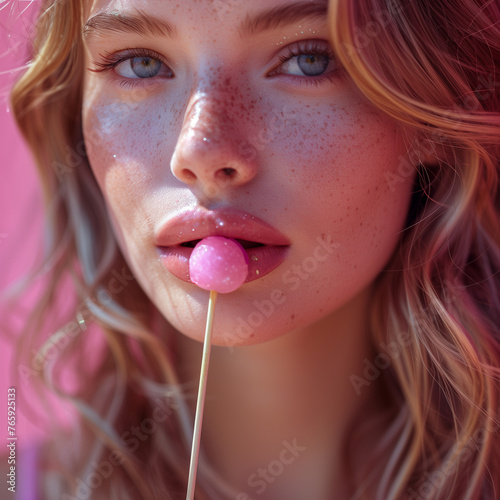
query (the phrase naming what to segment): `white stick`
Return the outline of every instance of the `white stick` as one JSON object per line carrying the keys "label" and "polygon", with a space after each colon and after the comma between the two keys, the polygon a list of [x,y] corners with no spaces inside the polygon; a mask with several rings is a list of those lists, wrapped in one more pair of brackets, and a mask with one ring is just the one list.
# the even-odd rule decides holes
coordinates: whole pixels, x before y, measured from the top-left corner
{"label": "white stick", "polygon": [[198,394],[196,409],[189,473],[187,493],[186,500],[193,500],[195,491],[196,477],[198,464],[202,422],[207,382],[207,378],[211,346],[211,337],[212,333],[214,312],[217,295],[217,291],[210,291],[207,319],[203,351]]}

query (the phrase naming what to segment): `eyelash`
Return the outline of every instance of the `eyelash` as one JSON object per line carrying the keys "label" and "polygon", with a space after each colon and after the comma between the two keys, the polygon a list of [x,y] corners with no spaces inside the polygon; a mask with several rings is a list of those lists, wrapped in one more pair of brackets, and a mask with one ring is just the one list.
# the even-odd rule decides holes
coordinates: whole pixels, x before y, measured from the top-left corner
{"label": "eyelash", "polygon": [[[169,67],[169,63],[158,53],[149,49],[143,49],[131,48],[118,52],[120,53],[112,53],[106,52],[103,54],[99,54],[101,58],[101,61],[93,61],[95,68],[90,68],[90,71],[98,73],[105,73],[110,71],[123,62],[138,57],[147,57],[156,60]],[[134,86],[143,84],[142,78],[134,79],[128,79],[117,76],[121,79],[120,84],[122,86]]]}
{"label": "eyelash", "polygon": [[[114,68],[123,62],[138,57],[146,57],[157,60],[169,67],[169,63],[158,53],[149,49],[143,49],[132,48],[125,49],[117,53],[112,53],[106,52],[100,55],[102,61],[93,61],[94,68],[89,68],[91,72],[100,73],[111,72]],[[287,53],[278,56],[280,63],[269,72],[267,76],[280,75],[278,71],[281,65],[287,62],[293,58],[305,54],[309,54],[317,56],[324,56],[334,61],[334,55],[332,51],[325,42],[318,40],[305,40],[286,47]],[[302,76],[280,73],[289,78],[299,79],[301,84],[312,85],[320,85],[335,78],[340,68],[336,68],[328,73],[316,76]],[[144,79],[139,78],[135,79],[130,79],[120,77],[120,86],[134,86],[144,84],[144,80],[150,80],[150,78]]]}
{"label": "eyelash", "polygon": [[105,54],[100,54],[103,62],[95,61],[92,63],[100,69],[90,69],[94,72],[104,72],[115,68],[120,63],[135,57],[148,57],[159,60],[163,63],[166,63],[161,56],[157,53],[148,49],[126,49],[117,53],[113,53],[105,52]]}
{"label": "eyelash", "polygon": [[[304,41],[300,41],[293,45],[286,47],[288,53],[279,55],[280,66],[287,62],[293,58],[305,54],[309,54],[317,56],[324,56],[335,62],[335,56],[328,43],[320,40],[306,40]],[[300,79],[302,84],[311,85],[320,85],[328,81],[332,81],[338,74],[340,68],[336,67],[334,70],[324,74],[316,76],[310,76],[284,75],[286,76]],[[270,73],[271,76],[280,67],[276,66]]]}

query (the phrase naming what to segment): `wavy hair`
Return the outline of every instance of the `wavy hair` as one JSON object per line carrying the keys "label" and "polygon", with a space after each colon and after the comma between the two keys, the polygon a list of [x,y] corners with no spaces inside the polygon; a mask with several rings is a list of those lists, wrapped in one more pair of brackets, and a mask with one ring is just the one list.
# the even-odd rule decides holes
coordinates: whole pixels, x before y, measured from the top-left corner
{"label": "wavy hair", "polygon": [[[354,82],[374,104],[397,121],[418,131],[421,151],[415,151],[417,179],[407,226],[388,266],[379,276],[372,311],[374,348],[399,340],[403,331],[407,340],[393,355],[383,377],[391,401],[386,430],[369,456],[350,460],[351,498],[373,500],[459,499],[492,500],[500,490],[500,445],[498,415],[500,351],[500,166],[500,6],[491,0],[428,1],[376,0],[330,0],[330,21],[334,51]],[[48,283],[22,335],[27,351],[35,344],[39,353],[27,362],[31,372],[61,398],[73,403],[81,418],[81,432],[73,453],[54,457],[53,496],[101,499],[173,498],[185,488],[192,424],[186,401],[189,394],[178,383],[169,337],[158,312],[133,280],[113,237],[102,196],[91,172],[86,153],[98,136],[84,144],[81,126],[83,63],[83,0],[45,0],[37,22],[32,61],[12,91],[12,107],[19,126],[34,155],[42,181],[46,210],[46,235],[44,261],[29,283],[45,275]],[[203,458],[200,465],[197,499],[236,496]],[[60,317],[57,292],[69,278],[77,294],[64,319]],[[99,325],[99,350],[85,357],[92,323]],[[424,144],[431,145],[437,162],[419,163]],[[396,184],[415,171],[403,166],[388,182]],[[364,426],[357,422],[347,442],[352,446]],[[136,426],[151,430],[143,441],[133,437]],[[75,377],[70,388],[64,382],[68,368]],[[42,325],[57,332],[41,339]],[[49,318],[58,318],[54,328]]]}
{"label": "wavy hair", "polygon": [[[330,14],[334,50],[357,86],[379,108],[402,123],[415,129],[425,143],[433,144],[437,161],[418,165],[418,179],[408,224],[387,271],[381,274],[371,316],[376,345],[396,341],[398,334],[405,331],[408,339],[394,357],[385,375],[399,406],[370,463],[371,480],[366,468],[353,467],[353,477],[365,482],[359,491],[362,498],[395,500],[400,498],[484,500],[498,498],[500,491],[498,378],[500,365],[500,165],[500,4],[490,1],[403,2],[370,0],[355,2],[332,0]],[[397,183],[410,172],[403,168],[389,182]]]}

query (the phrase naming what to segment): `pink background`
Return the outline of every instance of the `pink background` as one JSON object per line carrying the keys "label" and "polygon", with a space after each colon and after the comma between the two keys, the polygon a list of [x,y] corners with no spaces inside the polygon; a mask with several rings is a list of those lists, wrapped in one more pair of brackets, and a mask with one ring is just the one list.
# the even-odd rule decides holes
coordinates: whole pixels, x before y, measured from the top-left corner
{"label": "pink background", "polygon": [[[29,152],[18,132],[9,108],[8,97],[9,90],[14,80],[27,60],[27,43],[33,18],[38,6],[38,1],[9,0],[0,4],[0,293],[27,271],[33,263],[35,251],[41,245],[41,218],[42,212],[41,195],[34,165]],[[17,369],[12,362],[12,349],[16,340],[7,337],[3,328],[4,323],[0,317],[0,424],[2,428],[0,435],[5,436],[7,431],[7,389],[14,384],[12,371]],[[16,386],[17,400],[16,430],[20,447],[26,446],[30,441],[41,436],[40,430],[30,422],[23,408],[23,398],[31,400],[29,382],[18,382]],[[23,303],[29,315],[30,299],[26,296]],[[18,319],[21,325],[24,319],[21,314]]]}

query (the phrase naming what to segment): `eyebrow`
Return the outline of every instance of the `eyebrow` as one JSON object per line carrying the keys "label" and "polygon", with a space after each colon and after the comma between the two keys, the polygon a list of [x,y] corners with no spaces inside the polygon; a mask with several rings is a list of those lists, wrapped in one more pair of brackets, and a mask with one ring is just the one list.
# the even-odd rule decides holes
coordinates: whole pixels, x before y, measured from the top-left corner
{"label": "eyebrow", "polygon": [[175,34],[175,30],[172,25],[156,17],[150,16],[139,10],[134,15],[123,14],[118,11],[102,12],[95,15],[88,19],[83,28],[82,33],[85,39],[94,36],[104,35],[109,32],[126,33],[134,33],[144,36],[154,36],[173,37]]}
{"label": "eyebrow", "polygon": [[328,6],[328,0],[322,0],[314,2],[311,1],[294,3],[273,8],[258,14],[253,18],[248,14],[239,29],[241,36],[248,36],[286,26],[303,21],[307,19],[319,19],[324,20],[327,14]]}
{"label": "eyebrow", "polygon": [[[134,33],[144,36],[160,36],[172,38],[176,35],[176,30],[171,24],[156,17],[148,15],[139,9],[136,14],[125,14],[115,11],[101,12],[88,19],[84,26],[82,33],[85,38],[102,35],[110,32],[125,33]],[[310,1],[298,2],[269,9],[254,16],[247,15],[239,27],[239,32],[241,37],[249,36],[289,25],[309,19],[324,19],[327,13],[328,5],[328,0]]]}

